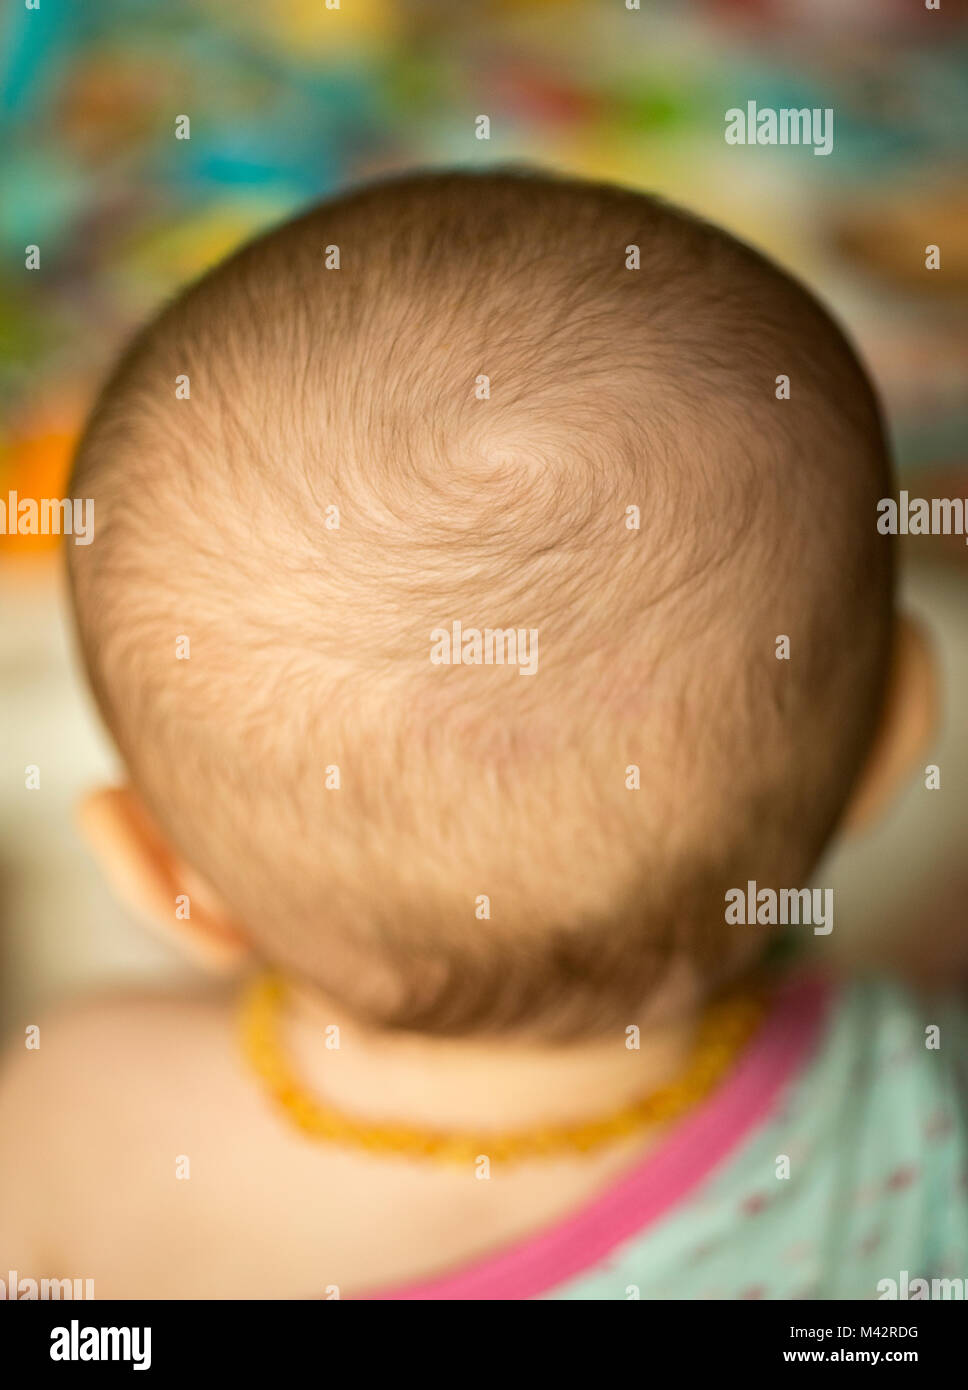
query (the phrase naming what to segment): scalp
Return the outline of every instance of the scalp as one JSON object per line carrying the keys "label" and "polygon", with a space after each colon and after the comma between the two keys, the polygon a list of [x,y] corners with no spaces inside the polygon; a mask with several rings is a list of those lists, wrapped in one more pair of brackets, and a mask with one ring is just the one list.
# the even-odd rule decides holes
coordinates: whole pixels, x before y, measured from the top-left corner
{"label": "scalp", "polygon": [[[103,709],[148,803],[184,856],[209,878],[268,955],[390,1023],[457,1031],[486,1026],[599,1026],[644,996],[680,956],[732,958],[721,924],[722,891],[746,873],[802,880],[834,826],[863,753],[884,677],[890,602],[890,560],[873,533],[873,501],[885,487],[886,452],[871,388],[841,332],[803,288],[740,243],[645,196],[595,185],[503,173],[413,176],[322,205],[244,248],[171,304],[130,349],[103,395],[80,448],[74,492],[98,497],[98,543],[71,556],[80,633]],[[506,667],[431,667],[429,632],[450,622],[541,631],[541,671],[533,681]],[[791,633],[797,660],[775,661],[776,634]],[[777,402],[773,380],[782,370],[795,382],[790,401]],[[176,634],[191,634],[191,661],[173,660]],[[643,791],[626,790],[625,768],[642,767]],[[174,399],[177,374],[191,378],[191,401]],[[479,894],[496,905],[489,921],[474,917]],[[325,788],[325,768],[340,766],[340,791]],[[626,527],[627,506],[640,507],[640,530]],[[640,247],[641,269],[626,268],[628,246]],[[336,245],[341,268],[327,271],[324,252]]]}

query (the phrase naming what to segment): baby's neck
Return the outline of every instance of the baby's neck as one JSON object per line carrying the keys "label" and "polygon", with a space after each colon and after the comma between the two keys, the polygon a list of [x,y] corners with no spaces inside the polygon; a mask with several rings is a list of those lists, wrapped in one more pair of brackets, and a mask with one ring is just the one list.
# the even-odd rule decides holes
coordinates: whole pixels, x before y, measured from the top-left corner
{"label": "baby's neck", "polygon": [[607,1113],[675,1078],[687,1060],[694,1034],[697,1011],[693,990],[683,985],[607,1036],[563,1045],[497,1038],[457,1040],[372,1030],[363,1026],[306,987],[291,986],[279,1025],[290,1060],[305,1085],[330,1105],[358,1116],[433,1128],[505,1130],[580,1120]]}

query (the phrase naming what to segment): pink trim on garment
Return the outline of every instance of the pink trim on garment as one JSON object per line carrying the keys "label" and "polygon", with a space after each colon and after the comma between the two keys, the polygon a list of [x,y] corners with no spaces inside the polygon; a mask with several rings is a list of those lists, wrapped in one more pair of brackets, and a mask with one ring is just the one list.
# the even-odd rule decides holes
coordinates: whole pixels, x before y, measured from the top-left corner
{"label": "pink trim on garment", "polygon": [[831,991],[824,981],[812,977],[784,985],[766,1021],[725,1082],[663,1141],[623,1178],[565,1220],[499,1252],[443,1276],[366,1295],[377,1300],[528,1300],[539,1296],[593,1268],[620,1244],[642,1233],[687,1196],[770,1114],[782,1091],[808,1059],[819,1032]]}

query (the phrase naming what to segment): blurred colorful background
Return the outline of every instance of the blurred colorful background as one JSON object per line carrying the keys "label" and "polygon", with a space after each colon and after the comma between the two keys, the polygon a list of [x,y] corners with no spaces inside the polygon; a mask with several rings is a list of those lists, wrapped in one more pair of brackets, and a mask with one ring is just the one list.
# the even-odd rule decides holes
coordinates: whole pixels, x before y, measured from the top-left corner
{"label": "blurred colorful background", "polygon": [[[521,160],[654,190],[720,222],[801,274],[834,308],[860,344],[885,401],[903,484],[921,495],[968,496],[966,305],[968,301],[968,60],[964,4],[946,0],[934,10],[917,0],[718,0],[634,5],[634,0],[345,0],[334,10],[323,0],[85,0],[43,0],[37,9],[9,0],[0,28],[0,496],[62,496],[73,445],[100,378],[130,332],[180,286],[242,240],[311,201],[374,174],[421,165],[474,165]],[[81,787],[114,768],[71,656],[55,539],[0,536],[0,731],[0,1004],[29,1010],[82,983],[176,969],[163,947],[145,942],[108,898],[71,827],[70,808]],[[944,768],[940,794],[914,787],[888,825],[824,870],[850,906],[845,948],[895,930],[919,913],[961,931],[968,796],[968,551],[961,536],[911,540],[905,578],[908,602],[930,622],[942,653],[949,716],[931,758]],[[827,158],[804,148],[727,146],[724,139],[726,109],[747,104],[834,109],[834,150]],[[24,790],[24,766],[41,768],[39,790]],[[925,246],[941,247],[941,270],[925,269]],[[475,118],[489,116],[491,140],[475,139]],[[39,269],[25,268],[26,247],[39,246]],[[190,139],[176,139],[176,118],[189,117]]]}

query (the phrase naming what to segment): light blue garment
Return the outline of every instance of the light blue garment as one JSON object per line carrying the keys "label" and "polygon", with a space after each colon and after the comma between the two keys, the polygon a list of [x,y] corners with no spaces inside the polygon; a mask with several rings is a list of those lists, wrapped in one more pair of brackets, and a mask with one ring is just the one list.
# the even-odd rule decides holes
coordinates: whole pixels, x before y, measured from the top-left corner
{"label": "light blue garment", "polygon": [[[615,1248],[603,1263],[543,1295],[548,1298],[586,1300],[608,1299],[879,1298],[929,1295],[914,1279],[954,1279],[953,1285],[935,1287],[932,1297],[962,1297],[968,1274],[968,1027],[965,1008],[958,1002],[923,1002],[894,985],[867,981],[843,988],[832,1001],[811,1055],[781,1091],[777,1105],[697,1187],[650,1226]],[[779,1157],[789,1158],[789,1177],[778,1177]],[[939,1029],[937,1048],[930,1047],[933,1026]]]}

